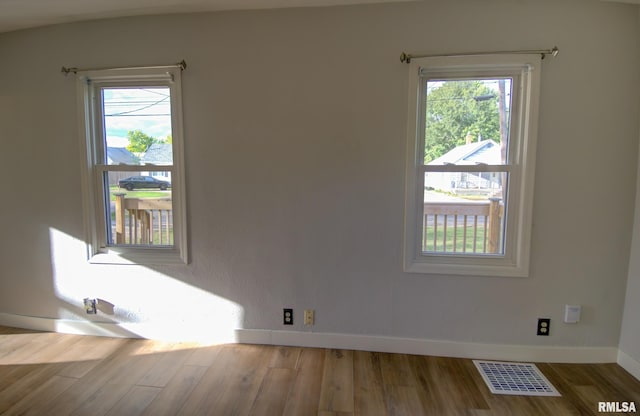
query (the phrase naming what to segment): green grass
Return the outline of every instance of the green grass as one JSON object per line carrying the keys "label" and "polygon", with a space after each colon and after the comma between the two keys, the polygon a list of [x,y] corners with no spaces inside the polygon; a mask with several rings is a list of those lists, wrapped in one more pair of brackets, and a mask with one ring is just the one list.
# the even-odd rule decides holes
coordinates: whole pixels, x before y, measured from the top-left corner
{"label": "green grass", "polygon": [[109,192],[111,201],[115,201],[115,194],[125,194],[125,198],[171,198],[171,190],[164,191],[158,190],[138,190],[128,191],[124,188],[120,188],[117,186],[111,186]]}
{"label": "green grass", "polygon": [[[443,244],[444,236],[444,226],[440,223],[437,229],[436,245],[434,248],[434,226],[429,226],[425,227],[423,241],[423,251],[430,252],[454,252],[454,236],[453,227],[447,227],[447,235],[446,248]],[[467,226],[466,239],[466,244],[464,241],[464,227],[459,226],[456,228],[455,237],[456,245],[455,252],[460,253],[464,252],[473,253],[474,251],[473,245],[474,241],[474,228],[471,226]],[[485,233],[484,228],[478,226],[475,239],[476,245],[475,253],[484,253],[484,243]]]}

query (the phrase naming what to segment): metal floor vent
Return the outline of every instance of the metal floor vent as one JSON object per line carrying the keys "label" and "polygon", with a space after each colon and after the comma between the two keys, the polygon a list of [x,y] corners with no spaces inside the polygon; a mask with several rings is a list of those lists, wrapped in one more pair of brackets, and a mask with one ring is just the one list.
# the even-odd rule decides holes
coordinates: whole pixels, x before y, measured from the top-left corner
{"label": "metal floor vent", "polygon": [[524,363],[504,362],[473,360],[474,363],[491,392],[495,394],[537,396],[562,396],[546,378],[534,364]]}

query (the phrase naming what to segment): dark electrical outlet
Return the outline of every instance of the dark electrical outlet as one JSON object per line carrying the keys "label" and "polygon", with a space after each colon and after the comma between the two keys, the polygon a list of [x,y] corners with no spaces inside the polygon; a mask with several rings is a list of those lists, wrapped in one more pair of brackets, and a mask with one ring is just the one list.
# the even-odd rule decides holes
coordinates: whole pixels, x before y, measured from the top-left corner
{"label": "dark electrical outlet", "polygon": [[537,331],[537,335],[540,336],[548,336],[550,331],[550,319],[548,318],[539,318],[538,320]]}
{"label": "dark electrical outlet", "polygon": [[293,325],[293,309],[289,308],[284,308],[283,311],[283,324],[286,325]]}

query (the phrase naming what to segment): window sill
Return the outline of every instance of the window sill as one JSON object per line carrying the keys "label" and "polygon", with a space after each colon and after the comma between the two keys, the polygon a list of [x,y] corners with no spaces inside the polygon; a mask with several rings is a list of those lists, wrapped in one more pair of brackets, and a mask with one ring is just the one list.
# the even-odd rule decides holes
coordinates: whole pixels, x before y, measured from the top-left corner
{"label": "window sill", "polygon": [[404,272],[434,275],[451,275],[474,276],[499,277],[528,277],[529,274],[528,265],[507,263],[503,261],[493,262],[476,261],[475,263],[469,263],[465,264],[452,262],[448,263],[424,260],[422,261],[414,260],[405,262],[404,268]]}
{"label": "window sill", "polygon": [[129,248],[120,250],[114,249],[110,249],[91,255],[88,261],[93,264],[145,265],[161,265],[184,264],[188,263],[179,250],[175,249],[153,248]]}

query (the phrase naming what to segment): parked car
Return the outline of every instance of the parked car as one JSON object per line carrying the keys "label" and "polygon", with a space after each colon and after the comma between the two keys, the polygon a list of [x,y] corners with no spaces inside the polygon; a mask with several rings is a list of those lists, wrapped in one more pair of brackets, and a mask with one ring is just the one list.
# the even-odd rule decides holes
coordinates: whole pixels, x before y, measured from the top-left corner
{"label": "parked car", "polygon": [[133,176],[120,180],[118,184],[120,188],[124,188],[130,191],[134,189],[147,188],[158,188],[161,190],[165,190],[171,186],[170,182],[160,180],[150,176]]}

